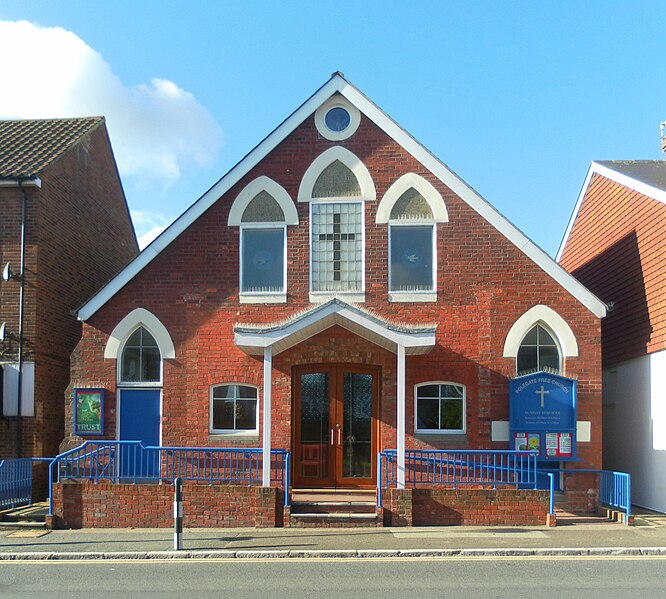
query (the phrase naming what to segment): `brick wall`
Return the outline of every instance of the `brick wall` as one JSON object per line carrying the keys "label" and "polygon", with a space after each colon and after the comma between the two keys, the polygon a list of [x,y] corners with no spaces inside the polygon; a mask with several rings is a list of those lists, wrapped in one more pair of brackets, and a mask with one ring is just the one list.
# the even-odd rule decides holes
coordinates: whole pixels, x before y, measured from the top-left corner
{"label": "brick wall", "polygon": [[[407,357],[407,447],[507,449],[508,444],[490,442],[491,421],[509,419],[507,378],[515,374],[515,360],[501,357],[507,333],[518,318],[535,304],[547,304],[567,321],[578,341],[579,356],[566,359],[566,373],[579,379],[578,418],[592,422],[592,442],[578,445],[578,454],[587,468],[601,467],[601,382],[600,321],[589,311],[369,120],[364,118],[356,134],[341,143],[366,163],[375,184],[378,200],[365,203],[365,253],[366,308],[390,320],[414,323],[437,323],[436,345],[428,355]],[[233,198],[254,178],[263,174],[276,180],[295,199],[303,173],[319,154],[334,144],[319,137],[311,118],[303,123],[84,324],[83,337],[73,357],[71,386],[103,387],[107,390],[106,437],[113,438],[116,432],[117,396],[115,361],[102,358],[112,328],[135,307],[149,309],[167,328],[176,347],[176,358],[164,363],[162,438],[165,445],[238,445],[208,434],[210,385],[238,381],[263,387],[262,359],[244,353],[234,344],[234,323],[273,323],[309,307],[309,215],[307,203],[297,203],[300,225],[287,228],[288,287],[286,304],[264,305],[239,304],[238,292],[239,230],[226,225]],[[374,223],[379,201],[390,185],[405,172],[417,172],[433,184],[445,199],[450,223],[437,225],[437,303],[388,303],[387,226]],[[293,366],[326,362],[367,364],[381,367],[380,448],[395,447],[395,355],[336,326],[274,357],[273,386],[273,447],[291,447],[292,393],[291,379]],[[413,385],[428,381],[453,381],[467,386],[467,434],[462,436],[414,437]],[[71,431],[71,387],[68,393],[67,431]],[[243,443],[258,446],[260,437]]]}
{"label": "brick wall", "polygon": [[488,526],[493,525],[516,526],[523,525],[545,525],[549,508],[549,491],[520,490],[509,488],[492,489],[474,488],[437,488],[395,489],[384,489],[384,511],[385,525],[391,526],[468,525]]}
{"label": "brick wall", "polygon": [[[22,454],[29,456],[55,456],[64,435],[64,398],[70,375],[70,355],[81,337],[81,324],[71,312],[76,309],[135,255],[138,248],[105,126],[100,126],[87,134],[59,159],[40,173],[42,189],[28,188],[26,251],[25,358],[35,362],[35,417],[23,419]],[[1,264],[11,261],[16,272],[20,269],[20,212],[21,196],[18,188],[1,188],[0,195],[3,210],[0,217]],[[0,321],[5,320],[13,333],[18,331],[18,298],[19,286],[17,282],[0,283]],[[16,419],[0,417],[0,456],[14,455]],[[4,358],[16,361],[16,348],[12,341],[3,345]],[[36,497],[43,497],[45,489],[43,477],[39,476],[36,482]]]}
{"label": "brick wall", "polygon": [[[174,490],[171,484],[114,484],[106,482],[95,483],[84,481],[54,484],[54,518],[50,524],[55,528],[128,528],[164,528],[173,527],[173,510]],[[278,489],[272,488],[199,484],[186,481],[183,485],[183,526],[188,527],[207,527],[216,528],[249,526],[254,527],[273,527],[282,525],[283,497]]]}

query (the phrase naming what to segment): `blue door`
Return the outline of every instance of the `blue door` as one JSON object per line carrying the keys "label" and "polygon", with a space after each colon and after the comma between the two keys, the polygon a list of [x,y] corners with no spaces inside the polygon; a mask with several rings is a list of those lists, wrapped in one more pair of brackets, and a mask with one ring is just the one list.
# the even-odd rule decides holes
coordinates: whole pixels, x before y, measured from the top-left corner
{"label": "blue door", "polygon": [[[144,447],[151,446],[158,446],[160,438],[160,389],[126,389],[120,391],[120,440],[127,441],[140,441]],[[147,452],[135,447],[122,448],[120,464],[120,477],[125,478],[157,478],[159,474],[159,457],[156,452]]]}

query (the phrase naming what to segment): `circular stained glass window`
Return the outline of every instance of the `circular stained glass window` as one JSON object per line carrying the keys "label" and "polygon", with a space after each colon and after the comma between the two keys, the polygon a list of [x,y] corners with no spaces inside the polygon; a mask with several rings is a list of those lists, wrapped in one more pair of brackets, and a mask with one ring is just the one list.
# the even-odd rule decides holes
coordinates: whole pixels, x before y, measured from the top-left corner
{"label": "circular stained glass window", "polygon": [[339,106],[335,106],[328,111],[325,116],[325,124],[328,129],[334,132],[342,132],[349,127],[351,120],[349,112],[344,108]]}

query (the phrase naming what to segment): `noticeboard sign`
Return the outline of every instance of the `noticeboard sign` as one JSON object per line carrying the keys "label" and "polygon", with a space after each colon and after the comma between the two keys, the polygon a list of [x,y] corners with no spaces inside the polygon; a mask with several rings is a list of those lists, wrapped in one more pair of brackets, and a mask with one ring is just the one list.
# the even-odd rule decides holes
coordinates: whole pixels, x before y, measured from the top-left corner
{"label": "noticeboard sign", "polygon": [[90,435],[104,435],[104,389],[74,389],[74,433],[85,436]]}
{"label": "noticeboard sign", "polygon": [[510,395],[510,422],[512,449],[523,451],[528,450],[539,451],[539,459],[554,460],[574,459],[576,455],[576,397],[577,381],[558,375],[541,372],[510,379],[509,389]]}

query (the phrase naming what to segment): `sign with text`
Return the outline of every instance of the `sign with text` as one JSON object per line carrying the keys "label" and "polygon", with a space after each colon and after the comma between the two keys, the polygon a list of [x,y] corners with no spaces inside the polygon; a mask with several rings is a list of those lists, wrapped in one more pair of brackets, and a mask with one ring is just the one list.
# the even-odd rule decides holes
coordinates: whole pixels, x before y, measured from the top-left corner
{"label": "sign with text", "polygon": [[510,379],[509,389],[510,393],[510,425],[513,448],[517,450],[539,450],[540,459],[558,460],[575,458],[576,406],[576,395],[577,381],[558,375],[541,372]]}
{"label": "sign with text", "polygon": [[104,432],[104,389],[74,389],[74,433],[85,436],[90,435],[102,435]]}

